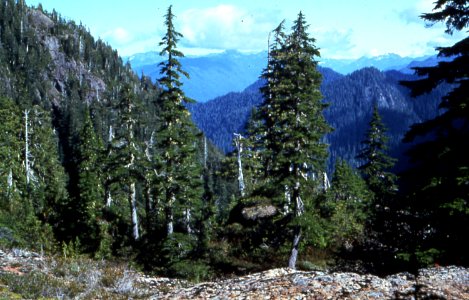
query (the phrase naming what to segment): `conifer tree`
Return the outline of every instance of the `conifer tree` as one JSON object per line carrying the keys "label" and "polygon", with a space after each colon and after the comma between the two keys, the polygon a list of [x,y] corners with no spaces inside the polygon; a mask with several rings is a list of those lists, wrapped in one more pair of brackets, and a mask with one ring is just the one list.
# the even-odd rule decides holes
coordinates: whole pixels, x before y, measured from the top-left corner
{"label": "conifer tree", "polygon": [[412,241],[416,243],[411,250],[420,262],[431,262],[438,259],[442,263],[469,263],[468,248],[460,246],[467,240],[467,229],[469,225],[469,212],[468,208],[469,190],[469,88],[469,39],[467,32],[469,25],[469,1],[438,0],[432,12],[424,14],[420,17],[431,24],[442,22],[446,24],[446,33],[452,34],[456,31],[465,32],[466,36],[452,46],[436,48],[439,57],[448,58],[436,66],[415,68],[416,74],[422,77],[419,80],[401,83],[411,89],[411,95],[416,96],[429,92],[442,83],[451,84],[452,90],[441,99],[440,107],[441,113],[435,118],[422,123],[413,125],[406,135],[403,141],[415,143],[409,152],[412,167],[402,175],[405,191],[408,196],[408,206],[415,216]]}
{"label": "conifer tree", "polygon": [[95,132],[89,110],[86,109],[83,128],[80,133],[78,149],[78,171],[79,175],[78,186],[79,199],[76,200],[78,208],[76,212],[77,216],[77,221],[81,226],[79,231],[82,243],[89,245],[96,250],[99,243],[99,227],[98,220],[101,216],[102,209],[104,206],[104,193],[103,182],[101,176],[103,175],[100,167],[102,163],[103,146],[101,141]]}
{"label": "conifer tree", "polygon": [[372,199],[372,195],[365,182],[355,170],[344,160],[338,160],[335,165],[335,169],[331,183],[331,188],[326,191],[326,200],[324,206],[326,212],[330,217],[330,222],[331,230],[329,239],[337,247],[347,247],[360,240],[364,235],[365,223],[367,219],[369,206]]}
{"label": "conifer tree", "polygon": [[21,139],[22,126],[20,117],[22,113],[11,99],[0,97],[0,117],[2,121],[0,124],[0,184],[0,209],[10,213],[16,208],[20,209],[22,206],[20,197],[25,189],[25,179],[22,164],[21,154],[23,147]]}
{"label": "conifer tree", "polygon": [[58,156],[57,137],[51,125],[52,123],[50,113],[41,109],[35,105],[30,111],[29,116],[30,120],[29,137],[29,145],[31,156],[31,171],[33,175],[30,190],[30,195],[36,214],[42,216],[43,220],[48,222],[57,221],[61,217],[57,216],[56,208],[69,200],[68,193],[66,187],[67,177]]}
{"label": "conifer tree", "polygon": [[[263,71],[262,78],[266,79],[266,84],[260,89],[263,95],[263,102],[259,109],[257,114],[252,114],[250,123],[258,125],[256,129],[250,132],[250,137],[258,142],[254,145],[262,150],[261,159],[264,166],[264,177],[268,179],[272,165],[272,150],[275,146],[275,118],[280,114],[282,108],[280,98],[285,87],[282,82],[288,75],[284,72],[285,58],[285,46],[287,37],[284,26],[285,20],[283,20],[273,32],[274,34],[273,42],[269,47],[268,63],[267,68]],[[269,45],[270,43],[270,35],[269,37]]]}
{"label": "conifer tree", "polygon": [[175,30],[173,22],[175,17],[170,6],[165,17],[166,33],[159,45],[163,47],[160,53],[166,60],[160,63],[162,77],[158,81],[163,90],[159,98],[160,116],[161,124],[156,133],[158,165],[157,171],[160,182],[160,192],[158,196],[164,206],[167,236],[171,237],[175,231],[186,234],[192,234],[195,220],[200,216],[200,211],[203,188],[201,178],[202,172],[200,163],[197,158],[197,144],[196,129],[191,120],[190,114],[184,105],[194,101],[186,97],[182,89],[181,76],[188,76],[177,59],[184,56],[177,48],[177,44],[182,35]]}
{"label": "conifer tree", "polygon": [[[365,140],[362,142],[364,147],[358,155],[357,158],[363,162],[359,167],[363,177],[366,181],[369,187],[375,194],[375,198],[385,201],[390,199],[384,199],[395,193],[396,189],[396,177],[390,170],[395,165],[395,160],[387,154],[387,143],[388,139],[386,135],[386,129],[379,113],[377,104],[375,103]],[[383,202],[381,204],[387,205]]]}
{"label": "conifer tree", "polygon": [[[370,216],[367,222],[367,229],[370,236],[370,242],[374,242],[373,237],[379,240],[379,245],[388,245],[394,243],[392,240],[393,231],[397,223],[398,216],[396,212],[397,192],[396,175],[391,172],[396,160],[388,155],[387,150],[387,142],[386,129],[379,113],[377,104],[374,104],[372,115],[366,135],[365,140],[361,143],[365,146],[356,157],[363,162],[359,167],[360,172],[372,194],[372,202],[370,206]],[[370,247],[374,249],[379,247]]]}
{"label": "conifer tree", "polygon": [[[2,179],[0,183],[0,223],[9,220],[6,225],[11,227],[30,247],[38,249],[42,246],[48,249],[52,242],[51,229],[46,223],[53,225],[57,231],[59,230],[60,206],[67,202],[66,179],[65,173],[58,159],[58,151],[54,133],[50,125],[50,117],[47,113],[36,107],[27,110],[24,116],[18,105],[8,99],[0,98],[0,115],[3,121],[0,127],[2,134],[0,138],[0,175]],[[26,181],[29,175],[29,183]]]}
{"label": "conifer tree", "polygon": [[319,52],[314,44],[315,40],[309,36],[304,15],[300,12],[293,25],[291,34],[287,35],[283,32],[283,21],[275,31],[274,43],[270,50],[268,67],[264,72],[263,77],[267,79],[267,84],[262,90],[265,102],[260,107],[263,122],[267,130],[260,135],[262,140],[261,144],[266,154],[265,159],[268,190],[275,195],[277,206],[282,208],[284,214],[290,219],[292,244],[289,262],[289,267],[295,268],[301,237],[306,233],[304,229],[314,227],[305,225],[312,221],[311,215],[313,211],[314,203],[317,199],[319,183],[315,178],[319,178],[323,173],[327,156],[327,147],[322,141],[323,136],[331,130],[324,118],[323,111],[326,106],[322,101],[322,96],[320,90],[321,76],[317,69],[317,62],[314,57],[319,56]]}
{"label": "conifer tree", "polygon": [[137,203],[137,182],[143,178],[144,150],[141,144],[138,140],[135,135],[137,124],[137,110],[139,106],[137,99],[129,83],[125,83],[121,89],[118,107],[118,123],[121,126],[115,130],[111,145],[112,149],[109,161],[109,169],[111,181],[119,183],[124,187],[128,204],[130,208],[130,214],[132,238],[137,241],[140,236],[140,232],[139,217]]}

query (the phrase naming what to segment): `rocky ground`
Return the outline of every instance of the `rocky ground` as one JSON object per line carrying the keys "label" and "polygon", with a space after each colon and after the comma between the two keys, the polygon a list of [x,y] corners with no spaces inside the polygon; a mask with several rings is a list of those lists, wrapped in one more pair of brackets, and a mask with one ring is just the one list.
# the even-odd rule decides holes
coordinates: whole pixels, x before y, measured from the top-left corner
{"label": "rocky ground", "polygon": [[276,269],[233,279],[198,284],[190,287],[156,294],[153,299],[206,299],[210,298],[219,299],[469,299],[469,274],[467,269],[455,267],[422,269],[417,276],[404,273],[394,275],[383,278],[371,275],[361,275],[353,273],[335,273],[294,271],[289,269]]}
{"label": "rocky ground", "polygon": [[[193,284],[183,281],[166,278],[148,276],[128,270],[124,272],[116,272],[123,278],[115,278],[114,283],[103,286],[106,277],[104,273],[98,270],[81,272],[88,272],[94,276],[95,280],[89,280],[90,275],[85,276],[86,280],[81,291],[76,293],[72,298],[83,299],[94,299],[98,298],[115,299],[135,298],[144,299],[469,299],[469,269],[452,266],[421,269],[416,276],[409,273],[401,273],[382,278],[372,275],[363,275],[346,272],[336,272],[332,273],[317,271],[296,271],[286,268],[269,270],[264,272],[229,279]],[[13,274],[19,277],[25,276],[32,271],[51,272],[51,260],[31,252],[16,249],[7,251],[0,251],[0,274]],[[56,298],[68,298],[64,295]],[[64,273],[63,269],[60,274]]]}

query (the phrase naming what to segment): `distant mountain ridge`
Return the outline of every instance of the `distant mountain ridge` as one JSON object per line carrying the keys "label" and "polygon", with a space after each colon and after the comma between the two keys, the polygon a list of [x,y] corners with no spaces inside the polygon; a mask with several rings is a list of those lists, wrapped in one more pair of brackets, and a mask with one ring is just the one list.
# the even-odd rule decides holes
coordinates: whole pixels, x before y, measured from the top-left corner
{"label": "distant mountain ridge", "polygon": [[[187,96],[194,99],[199,102],[204,102],[231,92],[241,92],[248,86],[258,79],[267,61],[267,53],[263,52],[254,54],[246,54],[235,51],[226,51],[222,53],[195,57],[185,57],[180,59],[183,69],[190,74],[190,79],[182,78],[183,88]],[[159,69],[158,64],[161,58],[156,52],[135,55],[127,58],[133,69],[138,74],[142,73],[156,80],[159,76]]]}
{"label": "distant mountain ridge", "polygon": [[[204,102],[232,92],[241,92],[259,78],[267,63],[267,52],[253,53],[243,53],[233,50],[229,50],[224,52],[202,56],[187,56],[180,60],[183,67],[190,75],[190,79],[182,78],[183,88],[187,96],[199,102]],[[399,70],[405,73],[412,73],[410,67],[422,65],[426,66],[436,64],[438,60],[435,56],[426,56],[417,58],[400,56],[395,54],[387,54],[382,56],[370,57],[362,57],[358,59],[335,59],[319,58],[319,66],[331,69],[338,73],[345,75],[366,67],[374,67],[380,71],[393,70]],[[155,80],[159,77],[159,69],[158,64],[162,59],[158,52],[149,52],[132,55],[123,59],[130,63],[134,71],[138,74],[145,74]]]}
{"label": "distant mountain ridge", "polygon": [[[411,98],[408,90],[400,85],[399,81],[416,79],[415,75],[405,74],[394,70],[382,72],[375,68],[365,68],[354,72],[348,75],[342,75],[330,69],[319,67],[319,71],[323,74],[323,81],[321,89],[325,101],[329,106],[325,111],[325,115],[328,122],[336,129],[326,137],[326,141],[330,146],[330,164],[337,158],[346,159],[354,165],[358,164],[355,158],[359,150],[372,113],[373,103],[377,104],[385,124],[388,128],[389,146],[394,156],[401,156],[404,148],[400,141],[410,125],[434,117],[438,112],[438,103],[445,90],[444,85],[431,93],[415,99]],[[232,141],[233,133],[242,133],[252,108],[262,103],[262,97],[258,88],[264,83],[259,80],[242,92],[231,93],[208,102],[191,105],[190,109],[195,123],[219,148],[226,152],[233,151]]]}
{"label": "distant mountain ridge", "polygon": [[403,57],[396,54],[391,53],[372,57],[364,56],[357,59],[332,59],[322,58],[319,60],[322,67],[330,68],[339,73],[346,75],[366,67],[373,67],[381,71],[394,70],[401,70],[407,68],[411,64],[419,65],[419,63],[435,56],[409,57]]}

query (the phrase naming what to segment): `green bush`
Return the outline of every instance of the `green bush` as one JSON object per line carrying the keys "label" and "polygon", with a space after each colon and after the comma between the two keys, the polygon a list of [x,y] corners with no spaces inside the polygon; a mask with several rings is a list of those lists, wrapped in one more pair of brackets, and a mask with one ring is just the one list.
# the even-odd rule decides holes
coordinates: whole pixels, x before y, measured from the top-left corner
{"label": "green bush", "polygon": [[214,277],[213,271],[209,265],[202,261],[193,261],[186,260],[182,261],[179,261],[170,266],[170,273],[176,277],[183,278],[187,279],[191,281],[198,282],[205,281],[210,279]]}
{"label": "green bush", "polygon": [[4,211],[0,211],[0,245],[9,248],[17,247],[31,249],[35,251],[39,251],[54,252],[56,245],[56,241],[51,226],[42,222],[33,215],[29,215],[23,218],[23,216],[18,216]]}
{"label": "green bush", "polygon": [[438,250],[434,248],[431,248],[426,250],[420,251],[416,251],[415,256],[419,266],[427,267],[432,265],[436,262],[438,258],[442,253]]}

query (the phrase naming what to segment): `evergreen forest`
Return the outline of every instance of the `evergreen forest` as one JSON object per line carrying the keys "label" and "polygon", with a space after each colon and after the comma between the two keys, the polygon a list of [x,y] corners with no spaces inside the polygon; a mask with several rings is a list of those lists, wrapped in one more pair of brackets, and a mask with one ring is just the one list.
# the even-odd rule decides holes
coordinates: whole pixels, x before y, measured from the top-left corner
{"label": "evergreen forest", "polygon": [[[63,18],[58,12],[27,6],[24,0],[1,0],[0,10],[0,248],[24,248],[52,255],[82,255],[98,260],[128,261],[143,271],[173,277],[202,280],[281,267],[309,270],[328,269],[386,274],[433,265],[469,265],[469,252],[464,246],[469,226],[469,24],[469,1],[438,0],[433,11],[420,16],[430,24],[444,22],[447,33],[462,32],[467,36],[452,46],[436,48],[440,57],[449,58],[432,67],[415,67],[415,76],[397,77],[370,69],[344,77],[319,67],[320,51],[302,12],[290,17],[293,25],[287,28],[284,21],[271,31],[267,60],[260,80],[248,89],[249,113],[232,126],[236,131],[224,133],[232,138],[221,150],[195,124],[192,115],[205,108],[184,94],[182,80],[190,77],[179,61],[185,56],[177,46],[183,37],[174,23],[176,14],[171,5],[159,20],[166,30],[154,47],[162,57],[158,80],[136,74],[108,44],[92,36],[86,26]],[[346,121],[359,115],[325,100],[330,99],[326,85],[343,90],[339,97],[358,92],[353,85],[367,76],[374,79],[384,76],[417,99],[416,109],[431,116],[427,121],[417,122],[409,117],[401,124],[406,132],[402,141],[390,134],[385,121],[394,118],[374,97],[366,109],[358,138],[346,129]],[[436,103],[425,104],[429,92],[438,97]],[[334,111],[344,116],[340,121],[330,119]]]}

